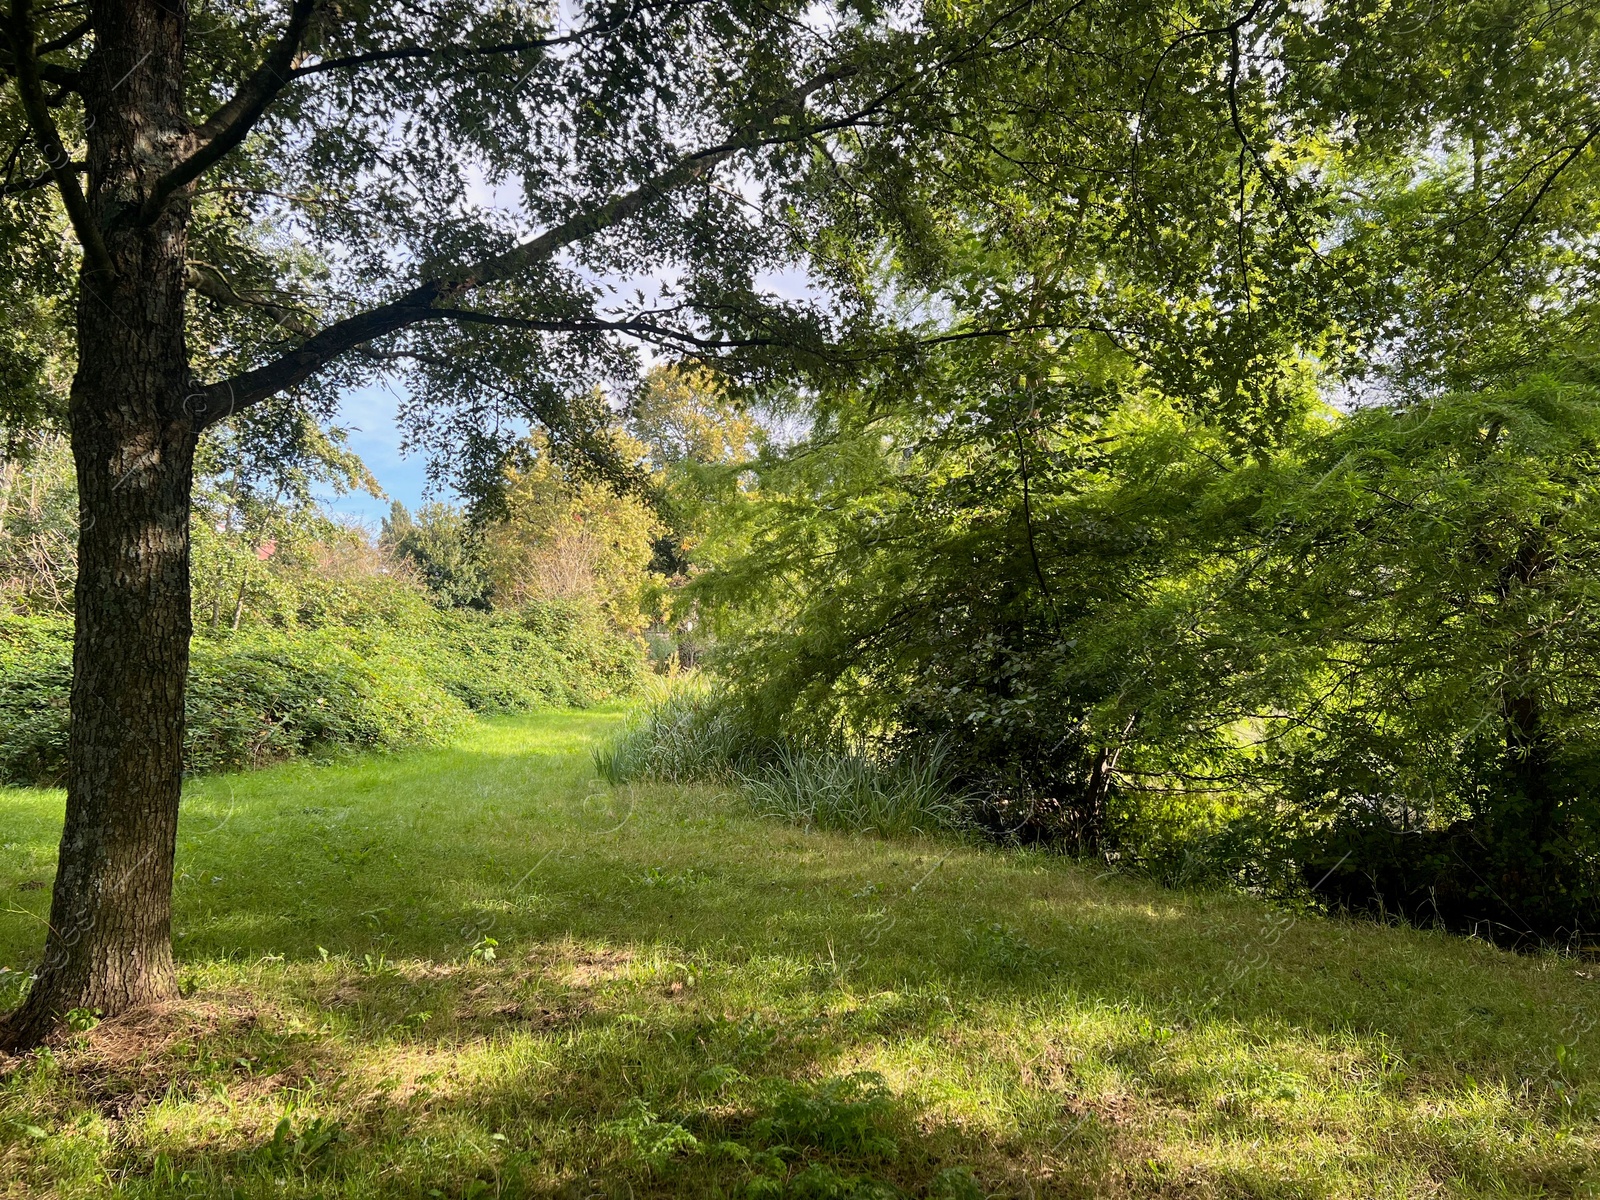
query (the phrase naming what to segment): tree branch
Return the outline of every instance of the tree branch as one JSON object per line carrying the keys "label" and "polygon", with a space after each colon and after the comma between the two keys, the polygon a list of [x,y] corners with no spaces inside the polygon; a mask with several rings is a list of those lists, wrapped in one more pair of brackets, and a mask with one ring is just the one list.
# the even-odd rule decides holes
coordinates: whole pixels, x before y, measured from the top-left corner
{"label": "tree branch", "polygon": [[1527,205],[1523,208],[1502,240],[1496,252],[1475,271],[1469,280],[1469,284],[1475,282],[1508,254],[1515,240],[1564,171],[1600,136],[1600,123],[1590,127],[1576,144],[1566,148],[1566,152],[1560,161],[1542,182]]}
{"label": "tree branch", "polygon": [[1059,638],[1061,632],[1061,624],[1054,593],[1043,570],[1037,547],[1031,492],[1031,484],[1025,443],[1019,426],[1013,420],[1012,427],[1017,446],[1022,493],[1024,524],[1028,549],[1034,573],[1051,613],[1052,624]]}
{"label": "tree branch", "polygon": [[464,324],[474,324],[539,332],[615,332],[629,334],[662,344],[672,344],[706,350],[759,347],[786,344],[775,338],[709,338],[637,318],[609,320],[593,317],[553,318],[528,318],[463,309],[435,307],[429,310],[428,319],[452,320]]}
{"label": "tree branch", "polygon": [[[338,357],[372,340],[437,316],[436,301],[454,299],[489,284],[507,281],[550,259],[563,248],[634,217],[663,196],[699,178],[723,162],[768,140],[772,124],[821,88],[854,76],[860,68],[846,63],[812,77],[766,106],[728,140],[684,156],[665,170],[630,191],[576,215],[513,249],[477,262],[446,269],[392,301],[334,323],[279,359],[232,378],[200,389],[188,399],[189,415],[205,426],[300,383]],[[795,128],[781,140],[800,140],[810,135],[810,128]]]}
{"label": "tree branch", "polygon": [[[55,174],[51,171],[47,170],[28,179],[9,182],[0,187],[0,195],[10,196],[24,194],[49,185],[55,181]],[[83,174],[87,169],[87,164],[80,162],[69,163],[67,168],[75,174]]]}
{"label": "tree branch", "polygon": [[322,0],[292,0],[288,23],[282,35],[253,73],[244,82],[232,98],[195,130],[195,149],[159,179],[139,209],[138,220],[142,225],[155,222],[168,198],[197,178],[241,143],[294,76],[293,64]]}
{"label": "tree branch", "polygon": [[43,90],[34,41],[29,0],[12,0],[6,24],[6,36],[11,45],[18,90],[26,117],[42,152],[88,264],[95,272],[113,275],[114,268],[100,229],[93,217],[78,179],[78,168],[67,153],[51,115]]}
{"label": "tree branch", "polygon": [[520,53],[566,45],[614,27],[606,24],[555,37],[529,39],[481,46],[449,45],[436,47],[405,46],[373,51],[324,60],[296,68],[289,73],[291,80],[337,70],[363,67],[378,63],[440,57],[468,58]]}
{"label": "tree branch", "polygon": [[306,318],[305,314],[281,303],[273,296],[251,291],[239,292],[218,267],[191,259],[186,265],[184,286],[226,307],[259,309],[271,317],[275,323],[294,334],[304,337],[314,337],[317,330]]}
{"label": "tree branch", "polygon": [[1143,145],[1145,127],[1151,115],[1150,104],[1157,81],[1169,57],[1180,47],[1194,40],[1223,35],[1229,36],[1231,44],[1236,44],[1239,32],[1244,26],[1253,22],[1266,6],[1269,0],[1252,0],[1250,7],[1237,18],[1221,26],[1186,30],[1164,46],[1145,82],[1134,126],[1130,171],[1136,184],[1140,176],[1140,155]]}
{"label": "tree branch", "polygon": [[291,74],[295,79],[336,70],[357,68],[377,63],[432,58],[469,58],[521,53],[573,44],[598,34],[614,32],[636,13],[634,6],[620,9],[609,19],[558,36],[515,40],[501,43],[478,45],[449,44],[438,46],[408,45],[347,55],[295,68]]}
{"label": "tree branch", "polygon": [[146,224],[155,220],[168,197],[200,176],[244,139],[287,85],[298,79],[329,71],[418,58],[495,56],[565,45],[613,28],[619,22],[611,22],[556,37],[527,39],[480,46],[407,46],[340,57],[296,68],[294,64],[323,0],[293,0],[287,27],[274,48],[228,102],[195,131],[196,149],[161,179],[141,207],[138,220]]}
{"label": "tree branch", "polygon": [[[68,91],[76,91],[81,81],[80,73],[77,69],[59,64],[42,61],[36,56],[47,51],[48,44],[33,49],[34,69],[39,79],[56,87]],[[0,70],[9,74],[14,78],[19,77],[19,64],[14,54],[0,54]]]}
{"label": "tree branch", "polygon": [[[512,250],[445,274],[440,281],[442,294],[453,294],[510,278],[547,259],[559,249],[628,220],[670,192],[701,177],[740,152],[761,145],[774,120],[822,88],[856,75],[860,68],[848,64],[822,72],[764,108],[735,135],[721,143],[685,156],[665,171],[631,191],[573,217]],[[777,141],[801,141],[815,131],[796,129]]]}
{"label": "tree branch", "polygon": [[[1240,32],[1244,18],[1229,29],[1229,59],[1226,83],[1230,123],[1241,146],[1241,153],[1247,153],[1258,174],[1272,192],[1297,239],[1320,261],[1324,261],[1323,256],[1301,225],[1292,197],[1253,143],[1243,123],[1239,100],[1239,76],[1241,64]],[[1244,182],[1241,170],[1241,233],[1242,237]]]}
{"label": "tree branch", "polygon": [[[445,319],[461,323],[525,330],[531,332],[609,332],[624,333],[661,344],[705,350],[792,346],[794,342],[776,337],[725,338],[707,337],[637,317],[608,320],[592,316],[536,318],[485,312],[469,309],[430,307],[423,320]],[[1093,323],[1066,323],[1037,321],[1023,324],[977,328],[901,341],[849,354],[826,355],[824,348],[813,351],[817,356],[835,362],[862,362],[890,355],[968,341],[1010,337],[1024,333],[1045,332],[1099,333],[1115,341],[1124,331]]]}
{"label": "tree branch", "polygon": [[227,380],[198,388],[186,401],[188,416],[204,429],[309,378],[333,360],[369,342],[427,319],[439,290],[437,284],[428,283],[413,289],[395,300],[330,325],[278,359]]}
{"label": "tree branch", "polygon": [[93,30],[93,20],[87,18],[58,37],[42,43],[37,47],[36,54],[46,54],[65,49],[79,42]]}

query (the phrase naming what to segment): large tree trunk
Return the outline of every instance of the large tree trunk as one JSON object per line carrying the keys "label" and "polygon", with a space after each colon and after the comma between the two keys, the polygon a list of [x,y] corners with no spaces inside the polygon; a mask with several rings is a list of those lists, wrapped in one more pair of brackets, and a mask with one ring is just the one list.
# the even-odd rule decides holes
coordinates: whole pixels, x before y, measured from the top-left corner
{"label": "large tree trunk", "polygon": [[182,769],[185,685],[190,630],[189,509],[196,433],[186,405],[190,378],[184,334],[184,278],[189,211],[186,195],[175,196],[157,222],[142,227],[127,215],[188,138],[182,111],[184,4],[126,0],[93,4],[97,47],[86,71],[85,99],[89,118],[89,202],[106,241],[114,272],[83,271],[78,316],[78,366],[69,418],[81,500],[66,818],[44,956],[25,1004],[7,1021],[0,1044],[14,1050],[38,1043],[74,1008],[110,1014],[176,994],[176,979],[170,939],[171,886]]}

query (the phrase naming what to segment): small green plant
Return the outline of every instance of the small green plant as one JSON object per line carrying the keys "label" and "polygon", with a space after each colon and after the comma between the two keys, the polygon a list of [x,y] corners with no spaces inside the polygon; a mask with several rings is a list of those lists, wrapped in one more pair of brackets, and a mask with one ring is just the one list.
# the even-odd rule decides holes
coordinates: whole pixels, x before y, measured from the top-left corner
{"label": "small green plant", "polygon": [[659,889],[680,894],[709,878],[704,872],[691,867],[679,872],[669,874],[663,866],[653,866],[637,878],[639,883],[646,888]]}
{"label": "small green plant", "polygon": [[768,1081],[764,1089],[769,1113],[751,1126],[752,1135],[770,1144],[818,1148],[830,1151],[887,1159],[896,1157],[900,1146],[887,1129],[893,1114],[893,1099],[882,1076],[874,1072],[860,1072],[809,1084],[780,1079]]}
{"label": "small green plant", "polygon": [[736,784],[759,813],[799,824],[881,834],[928,834],[966,829],[969,798],[949,784],[946,768],[948,750],[944,741],[930,740],[890,757],[861,746],[850,748],[813,747],[758,736],[748,729],[725,694],[702,676],[687,676],[661,686],[631,717],[622,735],[593,751],[597,774],[613,785],[638,780],[668,783],[719,782]]}
{"label": "small green plant", "polygon": [[745,1194],[751,1200],[904,1200],[906,1193],[889,1182],[866,1176],[847,1176],[826,1164],[812,1164],[789,1176],[779,1173],[757,1176],[746,1183]]}
{"label": "small green plant", "polygon": [[9,1124],[26,1138],[42,1141],[50,1137],[49,1131],[39,1125],[21,1120],[12,1120]]}
{"label": "small green plant", "polygon": [[0,967],[0,1011],[8,1010],[20,1004],[32,980],[32,975],[27,972],[16,971],[6,967]]}
{"label": "small green plant", "polygon": [[681,1124],[661,1119],[641,1097],[630,1102],[622,1116],[606,1125],[605,1130],[628,1144],[637,1156],[650,1166],[659,1168],[674,1157],[700,1152],[701,1142]]}
{"label": "small green plant", "polygon": [[935,1177],[929,1190],[930,1200],[984,1200],[985,1193],[971,1171],[965,1167],[952,1167],[940,1171]]}
{"label": "small green plant", "polygon": [[484,936],[477,941],[469,951],[468,956],[469,961],[488,964],[496,961],[496,952],[499,942],[492,937]]}
{"label": "small green plant", "polygon": [[345,1130],[339,1123],[320,1117],[314,1118],[296,1130],[290,1116],[285,1114],[276,1124],[272,1139],[255,1152],[256,1162],[271,1170],[294,1168],[304,1170],[326,1162],[340,1144],[348,1140]]}
{"label": "small green plant", "polygon": [[981,970],[1005,974],[1037,971],[1050,965],[1052,959],[1048,952],[1033,945],[1002,924],[995,922],[979,928],[969,928],[963,931],[963,940],[967,948],[966,960]]}
{"label": "small green plant", "polygon": [[101,1014],[98,1010],[82,1007],[70,1009],[65,1016],[67,1027],[71,1030],[77,1032],[85,1032],[95,1028],[100,1024]]}

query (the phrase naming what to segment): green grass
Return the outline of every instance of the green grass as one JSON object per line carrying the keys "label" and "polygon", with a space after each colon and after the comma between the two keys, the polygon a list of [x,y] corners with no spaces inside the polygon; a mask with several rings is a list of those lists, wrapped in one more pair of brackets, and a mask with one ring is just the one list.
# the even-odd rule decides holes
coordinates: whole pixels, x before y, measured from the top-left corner
{"label": "green grass", "polygon": [[[180,842],[176,924],[187,1000],[73,1035],[0,1081],[0,1196],[670,1196],[1559,1196],[1600,1194],[1600,984],[1582,961],[1519,957],[1446,935],[1287,915],[1241,897],[1164,891],[1045,857],[932,841],[811,832],[761,819],[716,789],[609,786],[595,779],[590,750],[619,713],[551,713],[483,724],[450,749],[199,780],[189,788]],[[36,952],[48,891],[18,886],[49,879],[62,809],[59,792],[0,792],[0,962],[19,968]]]}

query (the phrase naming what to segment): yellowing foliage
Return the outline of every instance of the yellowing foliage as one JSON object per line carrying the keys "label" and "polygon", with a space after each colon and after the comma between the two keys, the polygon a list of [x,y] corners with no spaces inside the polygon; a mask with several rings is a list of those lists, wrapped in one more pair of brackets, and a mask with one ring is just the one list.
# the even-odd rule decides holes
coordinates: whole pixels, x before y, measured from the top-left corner
{"label": "yellowing foliage", "polygon": [[[526,466],[511,470],[506,491],[506,516],[485,529],[483,554],[492,600],[497,607],[518,607],[534,599],[595,604],[620,629],[638,630],[646,621],[643,608],[651,581],[650,564],[654,542],[666,528],[645,500],[634,494],[620,494],[605,481],[581,477],[551,454],[548,443],[536,436]],[[630,457],[643,457],[643,447],[620,433]]]}

